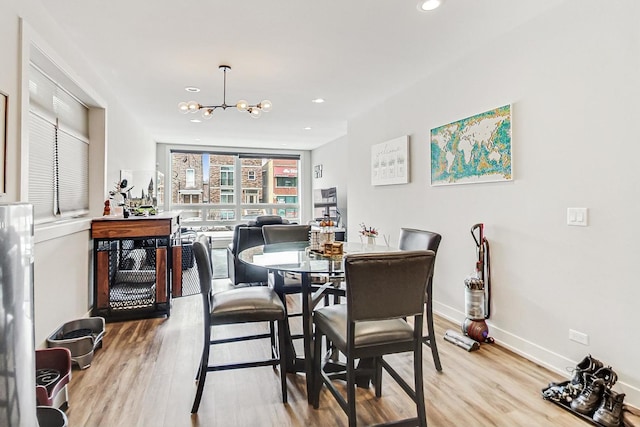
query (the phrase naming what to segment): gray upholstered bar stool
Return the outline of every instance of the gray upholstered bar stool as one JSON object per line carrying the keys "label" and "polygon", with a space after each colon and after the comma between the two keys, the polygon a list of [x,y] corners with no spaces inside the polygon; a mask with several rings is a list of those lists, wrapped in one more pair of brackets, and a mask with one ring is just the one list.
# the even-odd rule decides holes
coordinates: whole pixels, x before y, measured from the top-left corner
{"label": "gray upholstered bar stool", "polygon": [[[422,250],[420,249],[432,250],[436,255],[442,238],[440,234],[434,232],[423,230],[408,228],[401,228],[399,239],[399,250]],[[435,269],[435,265],[431,272],[427,286],[426,303],[425,302],[426,310],[427,334],[423,336],[423,343],[430,347],[435,366],[438,371],[442,371],[442,366],[440,360],[435,337],[433,318],[433,273]]]}
{"label": "gray upholstered bar stool", "polygon": [[[415,425],[426,426],[426,414],[423,385],[422,356],[422,332],[424,303],[428,279],[435,257],[434,251],[413,251],[346,255],[344,262],[347,287],[346,304],[338,304],[316,309],[313,316],[315,326],[314,343],[314,362],[312,400],[314,408],[318,408],[321,389],[324,384],[348,416],[350,427],[356,427],[356,359],[374,358],[373,379],[376,397],[381,397],[383,367],[416,404],[417,417],[395,422],[392,425]],[[336,348],[346,356],[347,399],[345,399],[337,387],[333,384],[332,379],[337,378],[343,379],[344,373],[332,373],[323,371],[321,352],[322,336],[327,336]],[[414,366],[414,386],[413,390],[382,356],[401,352],[413,352]],[[414,317],[413,327],[405,318]]]}
{"label": "gray upholstered bar stool", "polygon": [[[208,246],[203,235],[193,246],[200,282],[203,305],[204,322],[203,326],[204,336],[202,355],[197,376],[197,389],[191,413],[196,413],[199,407],[204,387],[207,372],[263,366],[279,366],[280,372],[281,388],[283,404],[287,402],[286,374],[285,310],[282,302],[275,292],[267,287],[247,287],[211,293],[212,275],[211,263]],[[251,340],[257,339],[271,339],[271,358],[257,361],[222,365],[209,365],[209,356],[211,347],[218,344]],[[245,323],[269,322],[269,333],[241,336],[223,339],[214,339],[214,326],[221,325]],[[273,325],[277,321],[278,347],[276,350]]]}

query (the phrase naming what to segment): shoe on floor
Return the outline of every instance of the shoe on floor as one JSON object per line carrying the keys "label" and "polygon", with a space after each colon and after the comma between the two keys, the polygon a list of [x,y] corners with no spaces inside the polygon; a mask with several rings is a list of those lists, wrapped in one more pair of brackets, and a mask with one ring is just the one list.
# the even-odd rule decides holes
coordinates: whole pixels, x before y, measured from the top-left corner
{"label": "shoe on floor", "polygon": [[602,397],[605,388],[605,383],[602,378],[598,378],[593,375],[588,373],[584,373],[584,382],[585,386],[578,396],[571,401],[571,408],[575,411],[587,415],[591,415],[597,409]]}
{"label": "shoe on floor", "polygon": [[622,420],[623,401],[624,401],[625,394],[621,393],[617,393],[609,389],[605,388],[601,402],[598,408],[593,415],[593,420],[606,427],[617,427],[621,426]]}
{"label": "shoe on floor", "polygon": [[603,363],[600,361],[594,358],[589,354],[580,362],[576,366],[574,370],[574,375],[571,381],[572,386],[576,389],[581,390],[584,388],[584,373],[594,374],[598,370],[603,367]]}
{"label": "shoe on floor", "polygon": [[606,367],[601,367],[593,374],[595,378],[601,378],[603,381],[606,388],[610,389],[616,383],[617,379],[617,375],[610,366]]}

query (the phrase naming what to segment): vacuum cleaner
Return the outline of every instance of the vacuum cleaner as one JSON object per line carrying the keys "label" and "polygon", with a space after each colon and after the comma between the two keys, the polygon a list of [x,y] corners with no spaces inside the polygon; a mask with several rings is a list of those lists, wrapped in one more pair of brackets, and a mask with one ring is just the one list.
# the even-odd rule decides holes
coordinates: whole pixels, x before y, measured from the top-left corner
{"label": "vacuum cleaner", "polygon": [[479,223],[472,226],[471,232],[477,247],[477,259],[474,273],[465,279],[465,311],[466,317],[462,325],[462,335],[452,330],[447,330],[444,339],[469,351],[478,350],[480,342],[491,343],[495,341],[489,335],[489,330],[486,321],[490,316],[491,296],[491,289],[489,243],[484,236],[484,224]]}

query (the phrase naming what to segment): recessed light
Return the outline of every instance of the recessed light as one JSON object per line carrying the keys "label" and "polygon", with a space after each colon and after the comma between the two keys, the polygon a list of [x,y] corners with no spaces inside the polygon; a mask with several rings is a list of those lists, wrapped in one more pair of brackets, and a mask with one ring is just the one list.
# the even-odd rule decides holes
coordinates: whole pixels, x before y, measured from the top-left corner
{"label": "recessed light", "polygon": [[417,6],[418,10],[423,11],[430,11],[435,9],[442,5],[443,1],[445,0],[420,0],[420,1]]}
{"label": "recessed light", "polygon": [[319,103],[323,103],[326,101],[322,98],[316,98],[311,101],[311,102],[319,104]]}
{"label": "recessed light", "polygon": [[200,88],[194,87],[185,87],[185,90],[188,92],[197,93],[195,92],[200,92]]}
{"label": "recessed light", "polygon": [[312,129],[312,128],[308,126],[304,128],[304,130],[308,130],[307,131]]}
{"label": "recessed light", "polygon": [[195,123],[201,123],[201,120],[197,119],[191,119],[190,122]]}

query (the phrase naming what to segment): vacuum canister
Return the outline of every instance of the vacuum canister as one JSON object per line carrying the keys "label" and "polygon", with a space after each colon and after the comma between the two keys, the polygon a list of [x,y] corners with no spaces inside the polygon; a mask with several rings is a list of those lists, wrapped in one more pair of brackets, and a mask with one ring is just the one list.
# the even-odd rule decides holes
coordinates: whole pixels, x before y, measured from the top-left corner
{"label": "vacuum canister", "polygon": [[485,320],[485,299],[484,282],[477,274],[473,274],[465,279],[465,314],[468,319],[477,320]]}

